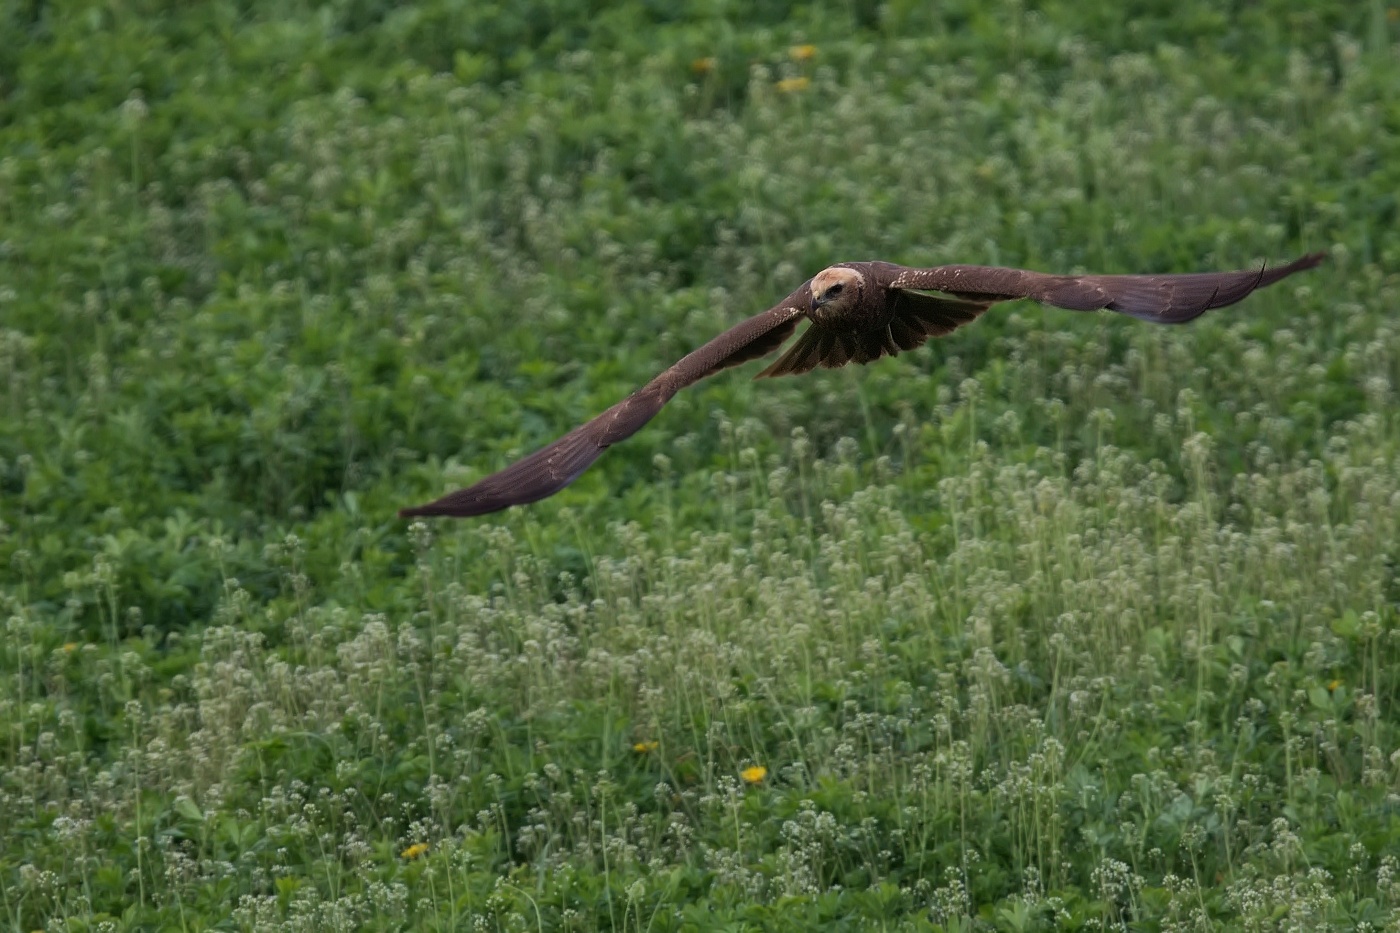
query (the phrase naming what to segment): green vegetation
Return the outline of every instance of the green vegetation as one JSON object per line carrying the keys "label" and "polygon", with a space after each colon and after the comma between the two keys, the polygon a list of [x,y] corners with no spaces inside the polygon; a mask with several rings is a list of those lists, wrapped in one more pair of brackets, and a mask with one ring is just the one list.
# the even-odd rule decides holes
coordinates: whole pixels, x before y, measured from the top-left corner
{"label": "green vegetation", "polygon": [[[698,3],[475,0],[184,3],[12,0],[0,5],[0,921],[3,930],[1400,930],[1400,98],[1400,21],[1382,0],[995,2]],[[679,356],[833,261],[990,262],[1111,272],[1241,267],[1330,248],[1329,264],[1181,329],[1015,304],[897,361],[754,386],[755,363],[691,389],[557,498],[481,520],[408,525],[393,512],[495,469],[610,404]]]}

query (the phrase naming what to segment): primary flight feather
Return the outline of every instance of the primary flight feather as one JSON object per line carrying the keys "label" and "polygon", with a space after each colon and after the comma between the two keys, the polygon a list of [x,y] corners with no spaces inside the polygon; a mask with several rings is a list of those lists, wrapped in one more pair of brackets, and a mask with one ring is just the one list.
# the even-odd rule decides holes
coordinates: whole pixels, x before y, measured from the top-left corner
{"label": "primary flight feather", "polygon": [[799,339],[755,378],[795,374],[894,356],[973,321],[995,303],[1022,298],[1076,311],[1111,310],[1155,323],[1185,323],[1212,309],[1236,303],[1257,289],[1319,264],[1325,256],[1319,251],[1272,269],[1168,275],[1054,275],[1009,268],[959,265],[915,269],[879,261],[843,263],[826,268],[773,307],[734,326],[686,356],[619,403],[550,444],[494,474],[425,505],[401,510],[399,516],[475,516],[546,498],[570,484],[607,448],[638,431],[681,389],[719,371],[772,353],[791,337],[804,317],[811,323]]}

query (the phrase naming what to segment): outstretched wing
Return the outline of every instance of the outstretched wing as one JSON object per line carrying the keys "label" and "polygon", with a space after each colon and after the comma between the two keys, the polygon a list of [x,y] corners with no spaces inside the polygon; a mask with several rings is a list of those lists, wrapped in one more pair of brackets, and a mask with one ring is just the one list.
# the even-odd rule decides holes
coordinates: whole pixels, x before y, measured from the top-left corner
{"label": "outstretched wing", "polygon": [[893,267],[892,289],[941,292],[971,301],[991,303],[1014,299],[1030,299],[1069,310],[1088,311],[1106,309],[1156,323],[1185,323],[1208,310],[1236,303],[1257,289],[1268,286],[1292,274],[1318,265],[1327,255],[1319,251],[1271,269],[1185,274],[1142,275],[1053,275],[1024,270],[982,266],[954,265],[921,269]]}
{"label": "outstretched wing", "polygon": [[851,362],[866,363],[920,346],[931,337],[943,336],[973,321],[994,304],[1005,300],[1028,299],[1063,308],[1082,311],[1107,309],[1157,323],[1185,323],[1208,310],[1236,303],[1255,290],[1320,263],[1326,256],[1319,251],[1273,269],[1194,274],[1061,276],[1010,268],[964,265],[912,268],[877,261],[869,264],[887,290],[889,305],[886,323],[873,327],[854,328],[813,323],[789,349],[754,378],[799,374],[821,367],[836,368]]}
{"label": "outstretched wing", "polygon": [[432,516],[475,516],[546,498],[573,482],[607,447],[632,435],[650,420],[681,389],[719,371],[772,352],[791,336],[810,301],[807,283],[776,306],[729,329],[691,353],[619,403],[545,447],[469,487],[451,493],[428,504],[399,511],[401,517]]}

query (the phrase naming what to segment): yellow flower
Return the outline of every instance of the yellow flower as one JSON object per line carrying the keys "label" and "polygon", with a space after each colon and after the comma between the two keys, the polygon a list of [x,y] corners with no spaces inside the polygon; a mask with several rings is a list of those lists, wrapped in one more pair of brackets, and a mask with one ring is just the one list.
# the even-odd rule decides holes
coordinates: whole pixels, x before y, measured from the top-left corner
{"label": "yellow flower", "polygon": [[763,781],[768,772],[767,768],[761,765],[755,765],[744,769],[739,773],[744,781],[751,784],[755,784]]}
{"label": "yellow flower", "polygon": [[62,645],[62,650],[67,653],[71,653],[79,647],[79,644],[75,642],[67,642]]}
{"label": "yellow flower", "polygon": [[654,751],[660,746],[658,741],[653,740],[651,741],[642,741],[635,743],[632,747],[634,752],[643,753]]}
{"label": "yellow flower", "polygon": [[1334,691],[1343,685],[1343,681],[1340,679],[1332,679],[1327,685],[1327,689],[1330,691]]}
{"label": "yellow flower", "polygon": [[717,63],[715,58],[711,56],[694,59],[690,66],[692,72],[697,75],[704,75],[713,71]]}
{"label": "yellow flower", "polygon": [[406,860],[412,860],[426,853],[430,847],[427,843],[420,842],[411,845],[401,852],[401,857]]}
{"label": "yellow flower", "polygon": [[804,76],[783,79],[777,82],[776,86],[779,91],[785,93],[793,93],[805,90],[810,86],[810,79]]}
{"label": "yellow flower", "polygon": [[811,60],[815,55],[817,50],[815,45],[809,44],[801,44],[790,47],[788,51],[790,59],[800,62]]}

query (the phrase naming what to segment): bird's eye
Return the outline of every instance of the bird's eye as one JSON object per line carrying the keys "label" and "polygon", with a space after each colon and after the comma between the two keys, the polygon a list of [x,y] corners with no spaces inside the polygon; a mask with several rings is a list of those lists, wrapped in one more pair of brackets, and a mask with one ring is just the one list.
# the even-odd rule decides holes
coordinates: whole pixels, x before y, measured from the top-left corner
{"label": "bird's eye", "polygon": [[843,290],[845,284],[838,282],[829,287],[826,293],[827,297],[833,297],[840,294]]}

